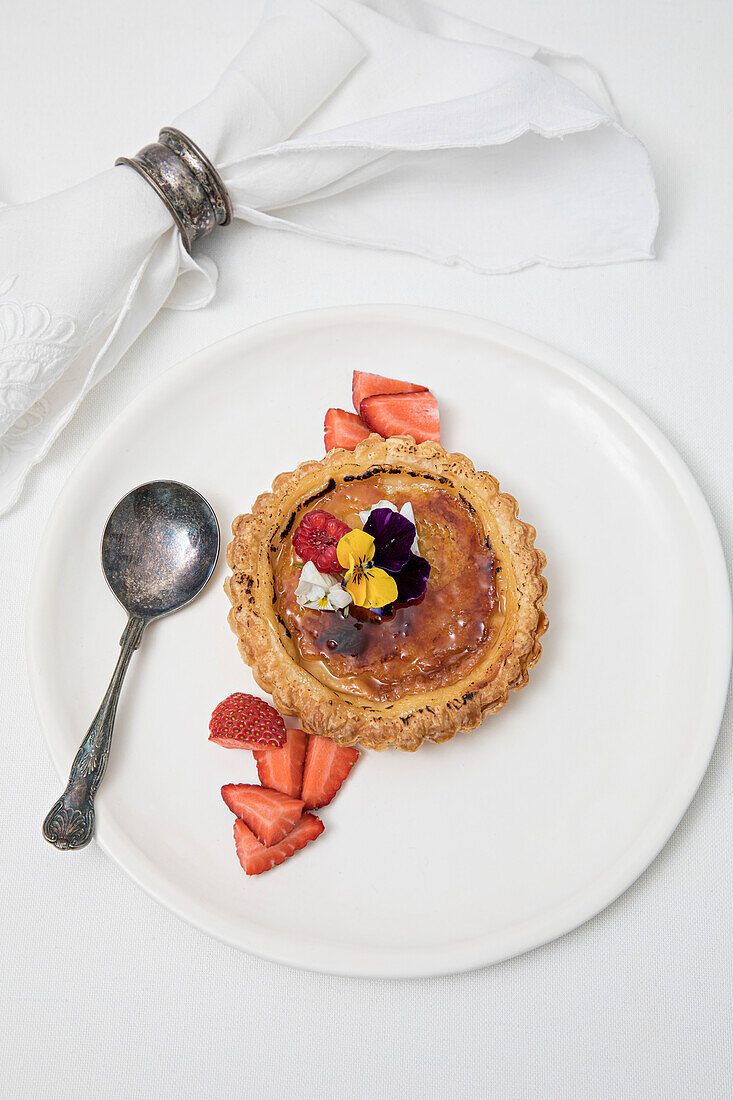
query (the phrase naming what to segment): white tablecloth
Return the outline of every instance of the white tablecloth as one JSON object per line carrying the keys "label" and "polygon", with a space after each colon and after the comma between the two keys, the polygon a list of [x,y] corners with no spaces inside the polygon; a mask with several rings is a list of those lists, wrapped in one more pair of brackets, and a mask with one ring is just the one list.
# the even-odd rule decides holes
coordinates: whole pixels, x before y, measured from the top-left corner
{"label": "white tablecloth", "polygon": [[[730,713],[699,795],[663,853],[639,882],[605,913],[560,941],[497,967],[460,976],[415,982],[348,980],[294,971],[237,953],[190,928],[149,899],[95,847],[62,856],[43,843],[39,825],[58,789],[32,709],[23,654],[24,612],[36,548],[54,499],[83,452],[148,380],[184,356],[246,325],[287,312],[335,304],[405,301],[475,313],[531,333],[588,363],[636,400],[680,449],[706,495],[731,552],[732,287],[731,270],[733,147],[730,130],[732,7],[715,0],[673,5],[666,0],[617,0],[613,3],[452,0],[452,8],[515,35],[591,59],[608,79],[624,119],[651,151],[662,207],[657,262],[572,271],[540,269],[488,278],[401,255],[367,252],[236,225],[208,245],[222,272],[218,296],[205,312],[162,314],[111,376],[97,388],[30,481],[18,506],[0,525],[2,586],[0,768],[2,959],[0,966],[0,1094],[10,1097],[265,1098],[561,1098],[724,1097],[730,1088],[732,763]],[[71,184],[139,148],[182,108],[207,92],[238,43],[239,4],[229,0],[206,6],[192,0],[130,0],[122,6],[83,1],[28,0],[3,9],[0,37],[0,197],[15,202]],[[682,578],[671,599],[694,599],[694,578]]]}

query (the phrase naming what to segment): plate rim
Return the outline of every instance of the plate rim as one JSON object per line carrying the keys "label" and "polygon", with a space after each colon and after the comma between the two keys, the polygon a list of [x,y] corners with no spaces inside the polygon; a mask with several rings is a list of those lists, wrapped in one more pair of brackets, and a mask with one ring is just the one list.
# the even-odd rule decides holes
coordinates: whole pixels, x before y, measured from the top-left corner
{"label": "plate rim", "polygon": [[634,431],[671,478],[698,534],[703,559],[709,568],[711,592],[723,597],[716,601],[717,619],[710,632],[717,636],[721,670],[715,669],[699,728],[711,731],[692,746],[690,764],[653,819],[622,856],[576,893],[514,927],[436,946],[410,950],[329,944],[270,929],[244,922],[246,936],[238,938],[216,923],[215,914],[168,881],[163,891],[148,874],[149,858],[118,829],[98,819],[95,838],[100,847],[146,893],[188,923],[219,940],[254,955],[297,968],[349,977],[418,978],[463,972],[503,961],[534,949],[576,929],[608,907],[640,877],[667,844],[696,795],[715,748],[727,699],[733,632],[730,589],[724,553],[715,521],[703,493],[680,454],[653,421],[613,383],[571,356],[534,337],[474,315],[422,306],[378,303],[328,307],[280,315],[234,332],[172,365],[142,388],[82,455],[62,487],[49,516],[33,569],[26,621],[26,660],[33,704],[54,769],[63,783],[69,763],[61,760],[53,745],[51,709],[35,659],[35,642],[43,631],[43,603],[40,579],[67,501],[82,478],[87,464],[97,449],[102,449],[109,434],[134,417],[139,409],[169,387],[172,373],[201,371],[208,356],[217,358],[240,345],[274,340],[304,328],[344,326],[369,320],[440,328],[483,339],[526,355],[574,380],[610,407]]}

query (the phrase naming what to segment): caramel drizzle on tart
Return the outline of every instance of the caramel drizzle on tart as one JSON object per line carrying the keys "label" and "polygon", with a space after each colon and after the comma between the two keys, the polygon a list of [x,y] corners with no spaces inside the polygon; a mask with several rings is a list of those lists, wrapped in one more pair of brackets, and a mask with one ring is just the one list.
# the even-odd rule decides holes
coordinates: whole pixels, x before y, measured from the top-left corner
{"label": "caramel drizzle on tart", "polygon": [[[413,505],[421,554],[430,562],[431,572],[426,593],[418,603],[396,608],[392,616],[382,621],[363,621],[352,612],[349,616],[299,607],[295,595],[300,572],[291,537],[283,542],[272,563],[278,615],[293,640],[300,664],[328,686],[375,701],[386,702],[457,682],[475,667],[483,652],[495,642],[502,617],[496,581],[496,561],[471,503],[446,486],[436,486],[431,480],[381,472],[369,480],[344,483],[330,489],[312,506],[328,511],[354,528],[362,526],[358,513],[387,498],[399,508],[409,500]],[[308,509],[300,508],[297,523]]]}
{"label": "caramel drizzle on tart", "polygon": [[[541,639],[548,622],[543,606],[548,586],[542,574],[547,558],[535,545],[535,529],[519,517],[517,503],[488,472],[477,470],[465,455],[448,452],[434,441],[417,444],[409,437],[380,438],[373,434],[352,451],[333,449],[323,459],[308,461],[276,477],[270,490],[259,495],[250,513],[235,517],[226,558],[232,573],[223,584],[231,605],[229,620],[243,660],[251,667],[255,680],[281,713],[295,717],[303,730],[327,736],[340,744],[380,750],[392,745],[404,751],[416,751],[425,740],[441,742],[478,726],[486,716],[502,709],[510,693],[523,688],[542,651]],[[407,692],[392,701],[379,701],[343,688],[343,682],[331,674],[321,657],[311,663],[299,655],[293,635],[278,607],[279,596],[274,568],[303,511],[319,507],[338,486],[366,485],[382,474],[403,476],[404,483],[390,480],[396,499],[401,492],[412,500],[420,529],[421,492],[441,489],[475,513],[478,531],[486,531],[495,560],[496,603],[489,618],[490,633],[486,643],[476,654],[476,665],[450,685],[432,687],[413,696]],[[359,496],[360,508],[339,517],[356,525],[356,511],[391,493]],[[430,559],[431,550],[421,542],[420,553]]]}

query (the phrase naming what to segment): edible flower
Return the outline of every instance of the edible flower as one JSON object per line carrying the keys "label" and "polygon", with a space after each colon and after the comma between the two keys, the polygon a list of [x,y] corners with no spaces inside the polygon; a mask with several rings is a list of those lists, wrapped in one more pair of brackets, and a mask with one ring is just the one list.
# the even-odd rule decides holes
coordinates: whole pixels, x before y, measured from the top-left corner
{"label": "edible flower", "polygon": [[345,609],[352,601],[352,596],[343,588],[339,579],[331,575],[321,573],[316,567],[312,561],[307,561],[303,567],[295,595],[300,606],[313,609],[334,611]]}
{"label": "edible flower", "polygon": [[426,590],[431,569],[430,565],[427,560],[418,555],[411,553],[406,564],[395,576],[398,588],[397,603],[403,605],[414,603],[422,598]]}
{"label": "edible flower", "polygon": [[406,564],[410,556],[415,533],[415,524],[395,510],[382,508],[372,510],[364,526],[364,530],[374,537],[375,543],[375,564],[392,573],[398,573]]}
{"label": "edible flower", "polygon": [[421,599],[425,592],[430,572],[430,565],[425,559],[413,552],[416,535],[415,523],[393,508],[374,508],[365,523],[365,531],[373,535],[376,544],[375,563],[394,575],[398,590],[396,602],[400,604],[409,604]]}
{"label": "edible flower", "polygon": [[[405,502],[402,507],[398,509],[396,505],[387,500],[381,500],[370,508],[359,513],[362,524],[365,527],[371,513],[379,509],[387,509],[400,514],[406,518],[415,526],[415,520],[413,507],[410,501]],[[419,550],[419,542],[416,529],[411,549],[413,553],[418,554]]]}
{"label": "edible flower", "polygon": [[376,545],[373,535],[363,530],[355,529],[343,536],[337,546],[337,554],[339,563],[345,571],[344,587],[356,606],[368,608],[382,608],[394,602],[398,595],[398,586],[393,577],[384,569],[376,565],[374,561]]}

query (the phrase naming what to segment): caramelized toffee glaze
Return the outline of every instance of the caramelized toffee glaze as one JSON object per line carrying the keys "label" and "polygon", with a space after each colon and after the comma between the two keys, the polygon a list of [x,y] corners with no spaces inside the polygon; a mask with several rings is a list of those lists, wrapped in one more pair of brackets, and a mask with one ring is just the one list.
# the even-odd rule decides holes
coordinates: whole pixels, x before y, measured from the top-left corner
{"label": "caramelized toffee glaze", "polygon": [[[290,635],[300,664],[331,688],[384,703],[457,682],[469,673],[501,629],[501,608],[497,592],[495,562],[485,534],[470,503],[451,489],[419,475],[414,477],[406,473],[380,473],[372,478],[339,485],[299,511],[273,562],[278,617]],[[327,510],[352,527],[362,526],[358,513],[386,498],[399,507],[410,500],[414,510],[421,555],[432,565],[427,591],[420,602],[397,609],[391,617],[379,622],[360,621],[353,615],[302,609],[294,597],[300,574],[291,536],[302,515],[312,507]]]}

